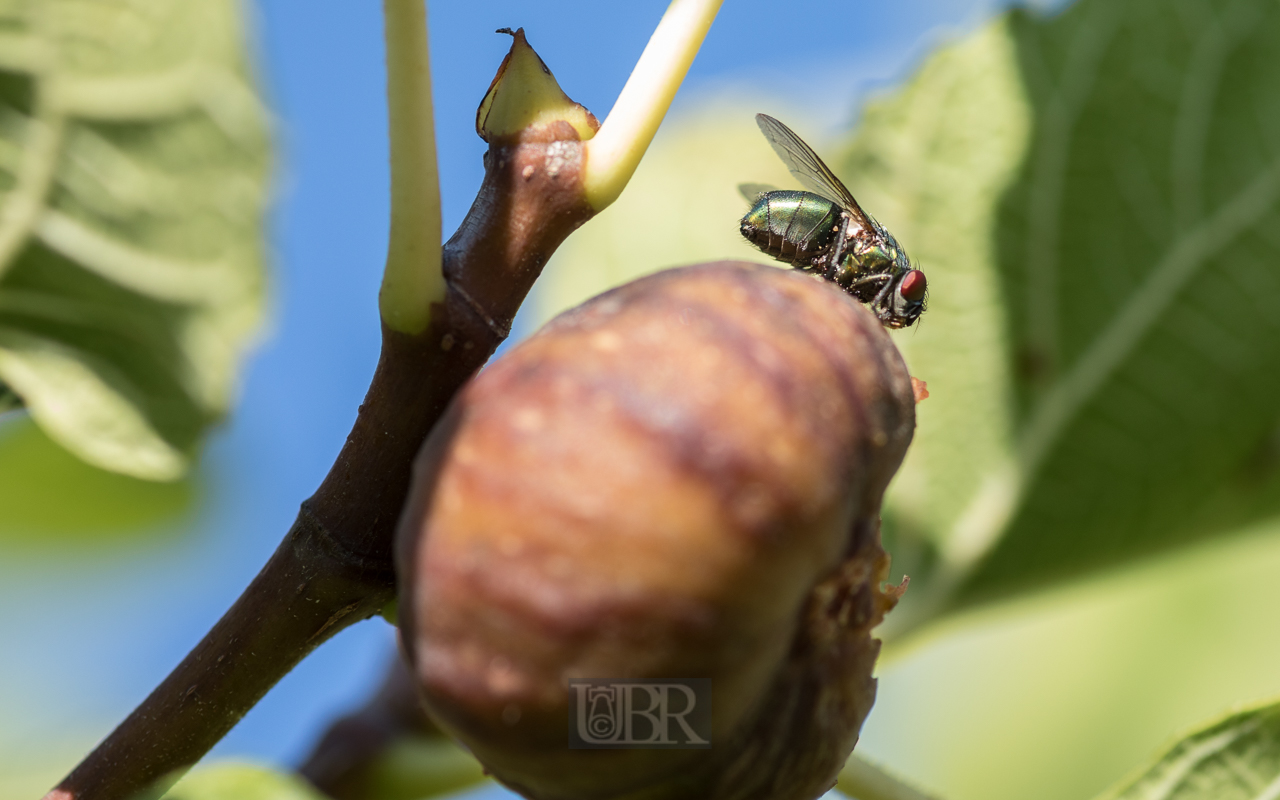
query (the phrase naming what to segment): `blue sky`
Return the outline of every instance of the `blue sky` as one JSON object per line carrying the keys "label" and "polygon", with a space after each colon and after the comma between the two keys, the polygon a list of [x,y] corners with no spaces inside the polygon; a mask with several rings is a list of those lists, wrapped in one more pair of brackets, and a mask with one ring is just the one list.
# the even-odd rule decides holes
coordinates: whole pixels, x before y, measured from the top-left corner
{"label": "blue sky", "polygon": [[[303,499],[317,486],[344,440],[375,364],[379,342],[376,296],[386,238],[388,185],[380,5],[372,0],[258,0],[249,8],[261,76],[278,122],[277,198],[271,231],[273,319],[247,366],[240,407],[214,435],[202,460],[208,487],[199,513],[157,546],[63,554],[56,560],[0,553],[0,638],[9,649],[0,662],[0,771],[58,736],[82,749],[101,736],[159,681],[227,607],[278,543]],[[789,100],[830,125],[853,118],[863,92],[898,80],[931,45],[990,16],[998,0],[789,0],[727,0],[672,113],[727,85]],[[432,62],[446,236],[462,218],[480,181],[483,144],[474,134],[474,111],[510,41],[493,30],[521,26],[569,94],[603,119],[666,4],[488,0],[474,3],[436,2],[430,5]],[[392,629],[375,620],[345,632],[293,672],[215,751],[290,764],[302,756],[328,718],[357,702],[375,683],[392,648]]]}

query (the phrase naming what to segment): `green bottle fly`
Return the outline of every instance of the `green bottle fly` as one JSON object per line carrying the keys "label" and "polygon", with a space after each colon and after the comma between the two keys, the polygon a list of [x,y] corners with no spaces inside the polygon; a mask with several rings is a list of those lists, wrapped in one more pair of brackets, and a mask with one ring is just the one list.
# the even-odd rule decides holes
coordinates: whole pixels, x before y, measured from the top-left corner
{"label": "green bottle fly", "polygon": [[862,210],[849,191],[809,146],[780,121],[760,113],[756,121],[773,148],[808,191],[778,190],[746,183],[739,188],[753,205],[740,224],[741,235],[763,252],[798,269],[818,273],[867,304],[887,328],[904,328],[913,324],[924,311],[927,282],[923,272],[914,268],[902,247],[889,232]]}

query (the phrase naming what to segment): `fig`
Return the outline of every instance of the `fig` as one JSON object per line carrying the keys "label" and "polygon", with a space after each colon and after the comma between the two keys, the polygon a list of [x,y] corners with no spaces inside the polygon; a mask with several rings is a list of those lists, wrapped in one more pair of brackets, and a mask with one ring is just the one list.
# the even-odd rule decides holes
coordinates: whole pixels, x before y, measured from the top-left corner
{"label": "fig", "polygon": [[[836,286],[802,273],[737,261],[666,270],[605,293],[560,316],[482,371],[458,396],[417,457],[412,492],[396,537],[401,637],[426,708],[440,726],[470,749],[494,778],[534,800],[814,798],[832,786],[874,701],[873,665],[880,645],[870,634],[901,592],[884,586],[889,564],[878,534],[882,493],[906,452],[915,424],[912,382],[898,352],[874,315]],[[701,746],[573,748],[572,682],[699,681],[710,686],[709,728]]]}

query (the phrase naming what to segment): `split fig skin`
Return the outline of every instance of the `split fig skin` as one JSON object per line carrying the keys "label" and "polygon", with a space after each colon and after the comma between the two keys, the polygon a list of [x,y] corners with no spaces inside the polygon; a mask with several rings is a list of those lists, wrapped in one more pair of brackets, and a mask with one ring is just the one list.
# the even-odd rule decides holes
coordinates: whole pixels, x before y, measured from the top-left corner
{"label": "split fig skin", "polygon": [[[566,312],[481,372],[459,395],[423,447],[397,538],[401,636],[426,707],[440,726],[468,747],[495,778],[533,800],[809,800],[831,788],[874,701],[875,627],[897,600],[878,533],[881,497],[911,441],[916,416],[912,383],[901,357],[875,316],[836,286],[802,273],[743,262],[719,262],[669,270],[634,281]],[[569,749],[570,679],[685,679],[711,679],[710,749]]]}

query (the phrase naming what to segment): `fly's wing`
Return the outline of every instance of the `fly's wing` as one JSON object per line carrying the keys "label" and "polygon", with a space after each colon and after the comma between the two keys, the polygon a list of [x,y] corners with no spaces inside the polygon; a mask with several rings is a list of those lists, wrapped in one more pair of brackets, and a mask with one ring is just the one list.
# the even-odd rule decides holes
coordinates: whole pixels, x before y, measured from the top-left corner
{"label": "fly's wing", "polygon": [[757,114],[756,119],[759,127],[775,151],[805,188],[838,204],[851,213],[860,224],[873,230],[877,227],[862,210],[849,191],[812,149],[785,125],[776,119],[764,114]]}
{"label": "fly's wing", "polygon": [[754,204],[761,195],[775,191],[779,188],[767,184],[757,183],[742,183],[737,186],[740,193],[750,204]]}

